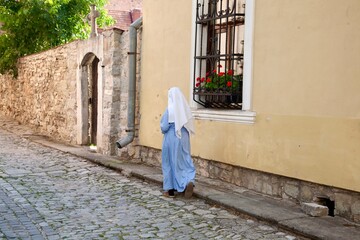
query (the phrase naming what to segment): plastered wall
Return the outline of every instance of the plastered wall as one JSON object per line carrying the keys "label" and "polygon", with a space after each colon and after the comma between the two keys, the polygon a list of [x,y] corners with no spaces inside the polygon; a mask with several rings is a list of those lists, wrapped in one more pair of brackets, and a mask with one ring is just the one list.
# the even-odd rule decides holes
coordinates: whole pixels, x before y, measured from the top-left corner
{"label": "plastered wall", "polygon": [[[334,0],[311,0],[299,1],[277,0],[255,0],[252,96],[252,111],[256,112],[255,124],[249,125],[207,120],[196,120],[196,135],[191,138],[192,154],[202,158],[318,183],[356,191],[360,191],[360,151],[358,147],[360,143],[360,67],[360,30],[357,26],[360,21],[360,2],[356,0],[347,0],[339,4]],[[141,95],[140,145],[161,149],[162,136],[159,129],[160,117],[167,104],[167,89],[172,86],[179,86],[190,100],[192,44],[191,33],[192,26],[191,15],[192,1],[183,1],[145,0],[143,4],[144,14],[143,51]]]}

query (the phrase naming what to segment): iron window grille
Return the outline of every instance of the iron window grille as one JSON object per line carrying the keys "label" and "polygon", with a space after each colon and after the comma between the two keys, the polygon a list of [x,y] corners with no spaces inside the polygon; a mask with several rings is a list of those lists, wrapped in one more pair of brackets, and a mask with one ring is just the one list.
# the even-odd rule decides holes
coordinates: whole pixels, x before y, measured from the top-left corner
{"label": "iron window grille", "polygon": [[206,108],[242,109],[243,52],[244,40],[243,40],[245,12],[245,7],[244,0],[197,0],[196,15],[195,38],[194,72],[193,81],[193,100]]}

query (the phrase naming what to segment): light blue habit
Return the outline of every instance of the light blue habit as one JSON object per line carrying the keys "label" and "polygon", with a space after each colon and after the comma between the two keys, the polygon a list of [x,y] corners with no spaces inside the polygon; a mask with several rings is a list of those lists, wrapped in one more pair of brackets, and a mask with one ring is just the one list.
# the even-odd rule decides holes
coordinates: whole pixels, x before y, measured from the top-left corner
{"label": "light blue habit", "polygon": [[181,139],[176,136],[175,131],[175,127],[174,123],[168,123],[168,112],[167,108],[161,119],[160,125],[162,133],[164,134],[162,149],[162,162],[163,182],[163,186],[164,192],[173,189],[179,192],[183,192],[190,181],[194,183],[195,177],[195,172],[196,172],[190,153],[190,140],[189,133],[186,128],[182,127],[181,132]]}

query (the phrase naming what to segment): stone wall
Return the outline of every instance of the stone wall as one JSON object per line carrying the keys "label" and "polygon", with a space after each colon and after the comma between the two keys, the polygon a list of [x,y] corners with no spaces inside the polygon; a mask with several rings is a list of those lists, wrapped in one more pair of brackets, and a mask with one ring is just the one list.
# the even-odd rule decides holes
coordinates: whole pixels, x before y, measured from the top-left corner
{"label": "stone wall", "polygon": [[[127,97],[128,65],[129,37],[127,32],[123,32],[120,34],[114,34],[110,37],[114,39],[108,43],[104,48],[104,55],[110,54],[109,55],[106,61],[105,58],[102,67],[104,72],[103,75],[103,104],[99,112],[102,116],[102,126],[99,130],[102,137],[102,143],[97,145],[101,146],[98,150],[98,152],[108,155],[114,155],[116,150],[115,142],[119,134],[122,130],[120,124],[120,119],[125,114],[124,111],[127,107],[127,101],[121,100]],[[102,33],[106,36],[106,32]]]}
{"label": "stone wall", "polygon": [[[227,182],[267,195],[278,198],[291,200],[298,203],[307,202],[314,202],[323,204],[322,199],[328,199],[335,202],[335,216],[340,216],[355,222],[360,223],[360,193],[331,187],[281,176],[253,170],[230,165],[214,161],[193,157],[194,162],[197,171],[197,175],[221,180]],[[151,148],[142,146],[140,150],[140,161],[144,162],[147,164],[159,167],[161,166],[161,150]]]}
{"label": "stone wall", "polygon": [[0,75],[0,108],[1,114],[13,118],[20,123],[34,126],[43,134],[66,143],[77,144],[87,144],[80,136],[88,134],[83,126],[88,124],[88,118],[81,118],[88,111],[87,85],[81,82],[88,77],[88,72],[83,71],[93,55],[99,59],[98,70],[98,143],[98,151],[104,154],[115,154],[115,141],[122,130],[120,126],[120,117],[124,115],[121,111],[127,109],[127,100],[128,42],[128,35],[117,29],[111,29],[94,38],[82,41],[75,41],[46,51],[21,58],[18,63],[19,75],[17,79],[13,79],[11,75]]}
{"label": "stone wall", "polygon": [[72,43],[47,51],[38,54],[34,54],[20,59],[18,63],[19,75],[17,79],[13,79],[10,75],[0,75],[0,110],[4,115],[12,117],[22,124],[29,124],[37,127],[40,131],[59,139],[74,143],[76,138],[75,134],[76,116],[76,61],[71,61],[68,59],[76,59],[76,49],[79,42],[72,42]]}

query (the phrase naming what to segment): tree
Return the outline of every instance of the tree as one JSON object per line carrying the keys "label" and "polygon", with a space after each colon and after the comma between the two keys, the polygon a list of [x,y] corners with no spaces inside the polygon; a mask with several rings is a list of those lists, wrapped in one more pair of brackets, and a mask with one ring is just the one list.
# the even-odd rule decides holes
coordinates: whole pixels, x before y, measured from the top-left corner
{"label": "tree", "polygon": [[16,76],[17,72],[16,63],[18,58],[27,55],[46,50],[59,45],[64,44],[76,39],[84,39],[88,37],[90,32],[90,27],[85,18],[90,11],[90,5],[95,4],[101,16],[97,20],[97,25],[100,27],[108,26],[114,22],[112,18],[107,15],[106,11],[103,7],[107,2],[107,0],[0,0],[0,20],[3,24],[0,29],[5,32],[0,35],[0,73],[3,74],[9,72]]}

